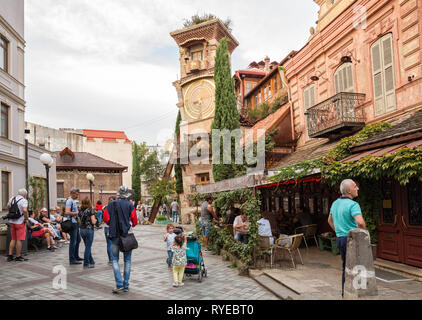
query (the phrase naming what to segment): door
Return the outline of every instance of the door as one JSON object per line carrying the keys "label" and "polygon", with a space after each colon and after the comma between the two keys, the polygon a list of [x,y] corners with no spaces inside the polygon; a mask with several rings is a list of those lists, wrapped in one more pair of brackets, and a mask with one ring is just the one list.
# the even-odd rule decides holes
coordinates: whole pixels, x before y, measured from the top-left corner
{"label": "door", "polygon": [[378,257],[398,262],[402,262],[404,258],[403,245],[402,215],[401,216],[402,204],[400,186],[392,180],[386,180],[382,182],[382,188],[383,198],[381,208],[380,222],[378,226]]}
{"label": "door", "polygon": [[420,267],[422,267],[422,190],[421,183],[414,178],[407,186],[401,186],[398,182],[390,180],[384,181],[382,184],[384,198],[382,204],[380,222],[378,226],[378,257],[385,259]]}
{"label": "door", "polygon": [[416,179],[411,179],[409,183],[405,188],[403,186],[403,211],[402,220],[404,247],[404,263],[422,268],[422,183]]}

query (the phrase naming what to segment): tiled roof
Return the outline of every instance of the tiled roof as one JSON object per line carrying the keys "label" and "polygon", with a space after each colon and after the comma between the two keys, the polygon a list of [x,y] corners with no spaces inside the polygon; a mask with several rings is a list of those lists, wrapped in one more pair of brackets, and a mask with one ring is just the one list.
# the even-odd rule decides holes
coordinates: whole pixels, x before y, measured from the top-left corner
{"label": "tiled roof", "polygon": [[365,146],[390,139],[399,137],[414,133],[422,130],[422,109],[413,114],[409,114],[407,119],[404,120],[392,127],[383,132],[379,133],[372,137],[364,141],[355,147]]}
{"label": "tiled roof", "polygon": [[271,169],[279,169],[284,168],[299,162],[316,159],[323,156],[327,154],[338,145],[340,141],[333,142],[330,141],[326,142],[322,142],[316,145],[298,150],[290,155],[284,158]]}
{"label": "tiled roof", "polygon": [[85,129],[83,130],[83,134],[88,140],[92,140],[95,138],[103,138],[105,142],[106,141],[115,141],[118,139],[124,140],[129,143],[131,143],[131,142],[123,131],[117,131],[97,130],[89,130]]}
{"label": "tiled roof", "polygon": [[62,157],[58,151],[57,154],[57,162],[56,164],[57,170],[69,168],[78,169],[89,169],[93,171],[106,169],[113,170],[119,170],[123,171],[128,168],[117,163],[100,157],[90,153],[84,152],[73,152],[74,156],[73,159],[66,158],[64,157],[66,154]]}

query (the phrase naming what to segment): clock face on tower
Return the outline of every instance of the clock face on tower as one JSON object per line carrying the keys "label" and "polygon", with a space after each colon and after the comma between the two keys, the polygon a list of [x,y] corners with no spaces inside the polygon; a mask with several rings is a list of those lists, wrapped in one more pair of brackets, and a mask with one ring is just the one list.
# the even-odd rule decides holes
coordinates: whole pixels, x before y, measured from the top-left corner
{"label": "clock face on tower", "polygon": [[214,97],[215,93],[215,87],[213,82],[208,80],[201,80],[191,84],[185,92],[184,97],[185,112],[186,112],[188,116],[195,120],[204,119],[209,117],[213,114],[214,110],[214,105],[215,101]]}

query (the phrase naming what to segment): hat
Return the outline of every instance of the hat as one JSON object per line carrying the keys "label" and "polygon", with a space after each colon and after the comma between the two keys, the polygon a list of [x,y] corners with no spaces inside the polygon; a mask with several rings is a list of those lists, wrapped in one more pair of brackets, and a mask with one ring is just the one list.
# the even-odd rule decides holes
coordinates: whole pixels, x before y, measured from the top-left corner
{"label": "hat", "polygon": [[46,208],[42,208],[41,211],[42,212],[47,212],[47,209]]}
{"label": "hat", "polygon": [[121,186],[118,191],[117,193],[118,197],[127,199],[128,198],[132,195],[131,194],[129,190],[126,186]]}

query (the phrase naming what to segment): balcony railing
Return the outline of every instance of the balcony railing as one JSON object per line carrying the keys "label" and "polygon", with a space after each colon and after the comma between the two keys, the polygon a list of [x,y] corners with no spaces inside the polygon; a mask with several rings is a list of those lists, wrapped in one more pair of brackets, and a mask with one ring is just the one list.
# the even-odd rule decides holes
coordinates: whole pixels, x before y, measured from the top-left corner
{"label": "balcony railing", "polygon": [[337,94],[330,98],[308,109],[305,114],[307,117],[307,124],[309,137],[314,138],[329,138],[335,135],[342,135],[342,133],[349,133],[357,131],[365,125],[365,119],[363,109],[356,109],[365,101],[365,94],[357,93],[349,93],[343,92]]}

